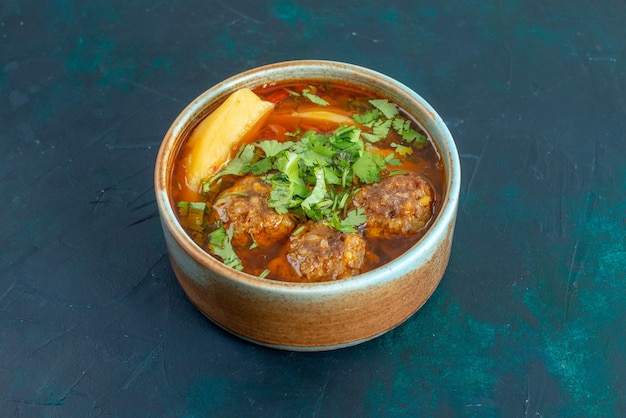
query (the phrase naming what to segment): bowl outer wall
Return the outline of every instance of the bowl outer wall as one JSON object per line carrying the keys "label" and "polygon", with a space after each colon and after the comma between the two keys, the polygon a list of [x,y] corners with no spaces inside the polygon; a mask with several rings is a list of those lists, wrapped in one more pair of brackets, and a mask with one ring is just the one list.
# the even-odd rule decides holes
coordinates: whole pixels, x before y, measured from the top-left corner
{"label": "bowl outer wall", "polygon": [[[456,146],[444,122],[426,101],[406,86],[378,72],[349,64],[329,61],[293,61],[264,66],[234,76],[210,88],[189,104],[171,125],[160,148],[155,171],[155,188],[161,221],[172,266],[181,285],[192,302],[214,322],[237,335],[260,344],[302,351],[337,348],[362,342],[381,334],[403,322],[422,306],[434,291],[442,277],[449,259],[460,188],[460,166]],[[423,238],[407,252],[390,263],[370,272],[355,277],[332,282],[312,283],[289,283],[262,279],[230,269],[204,252],[187,235],[177,221],[168,194],[168,178],[176,152],[193,127],[220,102],[236,89],[246,87],[252,88],[271,83],[293,80],[313,80],[328,79],[347,82],[380,92],[414,116],[430,134],[441,154],[446,175],[444,200],[441,211]]]}

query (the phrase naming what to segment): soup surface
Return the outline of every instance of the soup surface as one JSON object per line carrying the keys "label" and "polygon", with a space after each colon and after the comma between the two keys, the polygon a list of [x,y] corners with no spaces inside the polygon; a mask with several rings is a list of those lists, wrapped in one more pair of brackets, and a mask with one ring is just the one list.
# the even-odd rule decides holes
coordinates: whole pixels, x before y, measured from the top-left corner
{"label": "soup surface", "polygon": [[[172,201],[181,224],[192,239],[207,252],[231,267],[258,276],[276,280],[307,282],[337,280],[363,273],[387,263],[405,252],[422,237],[439,212],[443,195],[444,171],[438,152],[428,135],[413,118],[393,103],[368,90],[340,83],[311,82],[266,85],[253,90],[252,108],[260,109],[255,120],[234,126],[244,126],[242,133],[226,145],[226,161],[209,161],[216,166],[196,174],[192,172],[199,164],[197,159],[219,154],[211,150],[208,156],[198,156],[198,141],[191,136],[181,147],[174,165],[170,183]],[[228,132],[221,132],[216,128],[213,141],[220,141],[234,131],[226,121]],[[226,113],[214,119],[222,121],[230,117]],[[231,106],[235,112],[243,106]]]}

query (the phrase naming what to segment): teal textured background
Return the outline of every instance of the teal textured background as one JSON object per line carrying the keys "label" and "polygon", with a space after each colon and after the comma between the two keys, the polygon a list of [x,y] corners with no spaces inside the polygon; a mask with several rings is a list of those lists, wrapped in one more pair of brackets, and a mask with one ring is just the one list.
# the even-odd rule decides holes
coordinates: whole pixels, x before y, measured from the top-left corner
{"label": "teal textured background", "polygon": [[[626,64],[626,6],[621,2],[532,2],[286,1],[31,1],[6,0],[0,8],[0,277],[0,416],[582,416],[624,416],[626,412]],[[339,60],[369,67],[395,78],[417,91],[440,113],[456,140],[462,160],[463,184],[452,257],[440,287],[424,307],[400,327],[373,341],[351,348],[325,353],[289,353],[255,346],[231,336],[212,325],[188,302],[170,270],[151,185],[157,148],[170,123],[188,102],[212,85],[240,71],[271,62],[306,58]]]}

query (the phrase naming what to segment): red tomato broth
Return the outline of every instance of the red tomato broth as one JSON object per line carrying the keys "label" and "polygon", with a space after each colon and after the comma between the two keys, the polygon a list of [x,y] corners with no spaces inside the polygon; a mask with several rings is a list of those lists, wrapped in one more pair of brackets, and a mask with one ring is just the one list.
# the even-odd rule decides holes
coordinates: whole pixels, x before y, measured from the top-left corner
{"label": "red tomato broth", "polygon": [[[274,139],[281,142],[294,140],[286,134],[297,131],[313,130],[323,134],[329,133],[338,128],[340,124],[330,121],[313,121],[297,117],[297,112],[317,108],[301,97],[294,97],[288,91],[300,93],[308,88],[329,103],[322,109],[351,118],[353,114],[371,110],[371,107],[363,108],[370,99],[385,99],[378,94],[360,87],[342,83],[312,83],[290,83],[266,85],[252,90],[262,99],[274,102],[275,107],[261,128],[252,135],[248,135],[232,149],[231,158],[235,155],[240,146],[261,140]],[[429,138],[429,145],[422,148],[413,147],[413,153],[402,157],[395,155],[403,164],[399,166],[388,166],[390,171],[400,170],[419,174],[430,184],[434,193],[433,214],[427,226],[415,234],[407,236],[393,236],[389,238],[367,238],[367,252],[361,273],[377,268],[393,260],[408,250],[423,236],[439,213],[443,199],[445,175],[441,158],[427,131],[409,114],[399,109],[402,117],[411,121],[411,126]],[[271,265],[268,279],[300,282],[305,280],[297,275],[285,257],[285,249],[287,240],[266,246],[260,246],[253,249],[243,248],[234,248],[242,262],[244,272],[258,276]],[[198,190],[190,190],[185,181],[185,168],[182,162],[188,152],[184,141],[175,159],[170,180],[171,202],[175,210],[179,201],[186,200],[206,201],[208,209],[212,203]],[[208,232],[195,230],[176,211],[180,223],[191,238],[208,253]],[[391,130],[387,139],[373,145],[374,151],[384,156],[393,151],[389,143],[402,141],[399,134]],[[227,175],[222,178],[221,190],[228,188],[237,180],[237,176]],[[369,131],[366,127],[353,123],[364,131]]]}

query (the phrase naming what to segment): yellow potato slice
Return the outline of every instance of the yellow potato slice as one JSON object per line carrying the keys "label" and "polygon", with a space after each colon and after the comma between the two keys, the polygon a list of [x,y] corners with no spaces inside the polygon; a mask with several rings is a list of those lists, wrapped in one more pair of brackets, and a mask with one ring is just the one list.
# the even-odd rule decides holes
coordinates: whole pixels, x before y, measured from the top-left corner
{"label": "yellow potato slice", "polygon": [[355,125],[356,123],[352,118],[344,114],[330,110],[314,109],[310,109],[312,110],[307,110],[293,113],[293,116],[306,120],[326,122],[333,122],[337,124],[348,125]]}
{"label": "yellow potato slice", "polygon": [[242,88],[233,93],[216,109],[203,120],[193,131],[187,143],[189,150],[184,162],[186,180],[188,187],[195,191],[199,191],[202,181],[217,173],[228,161],[235,145],[244,137],[260,127],[267,116],[274,107],[273,103],[264,101],[248,88]]}

